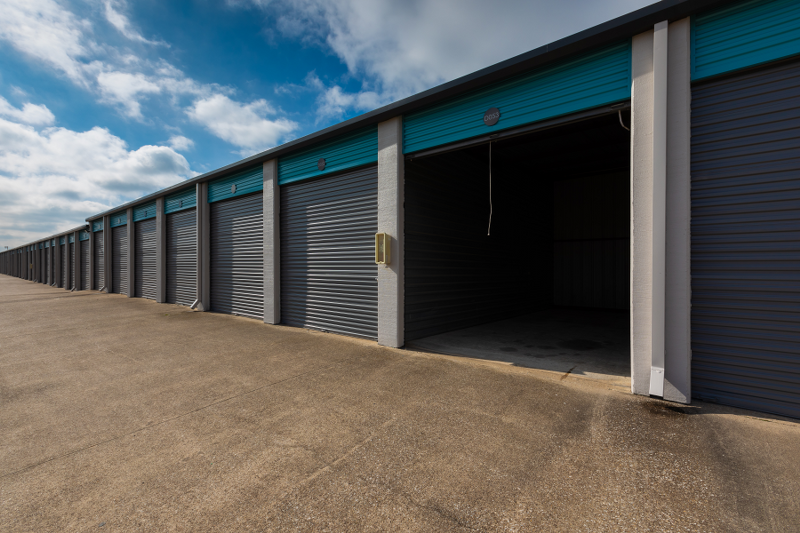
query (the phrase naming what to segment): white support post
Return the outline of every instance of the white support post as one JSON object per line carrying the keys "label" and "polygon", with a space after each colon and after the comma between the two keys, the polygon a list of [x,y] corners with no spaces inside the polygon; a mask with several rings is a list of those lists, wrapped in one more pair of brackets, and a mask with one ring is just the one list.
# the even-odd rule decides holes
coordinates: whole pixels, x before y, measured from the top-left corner
{"label": "white support post", "polygon": [[691,239],[691,209],[690,146],[691,126],[690,19],[686,18],[669,24],[669,31],[667,117],[667,148],[666,223],[665,370],[664,399],[684,403],[691,403],[691,268],[690,261]]}
{"label": "white support post", "polygon": [[389,265],[378,265],[378,343],[385,346],[400,347],[404,346],[404,161],[402,145],[402,117],[397,117],[378,124],[378,232],[387,233],[390,243]]}
{"label": "white support post", "polygon": [[278,173],[277,160],[273,159],[263,164],[263,204],[264,256],[263,260],[264,270],[264,322],[270,324],[280,324],[280,192],[278,182]]}
{"label": "white support post", "polygon": [[654,26],[653,47],[653,168],[652,215],[652,266],[651,311],[652,320],[650,396],[663,397],[664,385],[665,351],[666,243],[666,191],[667,169],[667,106],[668,54],[668,21],[661,21]]}

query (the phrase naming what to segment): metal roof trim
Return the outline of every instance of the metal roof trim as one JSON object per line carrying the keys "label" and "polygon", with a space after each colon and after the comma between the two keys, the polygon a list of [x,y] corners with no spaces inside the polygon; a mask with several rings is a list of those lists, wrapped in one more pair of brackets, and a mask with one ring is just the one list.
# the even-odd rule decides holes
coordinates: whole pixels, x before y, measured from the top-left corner
{"label": "metal roof trim", "polygon": [[180,190],[190,185],[203,182],[247,169],[249,167],[369,125],[431,105],[441,100],[451,97],[577,53],[641,33],[650,29],[657,23],[665,20],[674,21],[711,8],[731,3],[735,0],[663,0],[658,2],[482,69],[313,133],[150,194],[100,213],[87,217],[87,221],[95,220],[109,214]]}

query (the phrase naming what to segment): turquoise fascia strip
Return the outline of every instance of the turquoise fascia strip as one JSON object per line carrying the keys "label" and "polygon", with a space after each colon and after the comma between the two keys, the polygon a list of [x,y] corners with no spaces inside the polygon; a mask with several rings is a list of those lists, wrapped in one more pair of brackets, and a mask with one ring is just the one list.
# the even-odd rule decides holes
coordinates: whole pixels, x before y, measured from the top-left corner
{"label": "turquoise fascia strip", "polygon": [[[208,202],[210,203],[241,196],[263,190],[263,166],[259,165],[258,167],[239,173],[235,175],[217,179],[209,182],[208,189]],[[236,186],[233,192],[232,185]]]}
{"label": "turquoise fascia strip", "polygon": [[68,242],[70,243],[74,243],[74,234],[70,234],[68,237]]}
{"label": "turquoise fascia strip", "polygon": [[[378,156],[378,144],[377,125],[369,127],[334,139],[278,159],[278,166],[279,186],[302,180],[323,176],[366,165],[376,163]],[[319,170],[318,163],[320,159],[325,159],[325,170]]]}
{"label": "turquoise fascia strip", "polygon": [[789,57],[800,54],[800,3],[796,0],[750,0],[694,16],[691,20],[691,80],[698,80]]}
{"label": "turquoise fascia strip", "polygon": [[103,231],[103,220],[101,219],[99,220],[93,221],[92,226],[92,231],[94,232]]}
{"label": "turquoise fascia strip", "polygon": [[84,241],[89,240],[90,235],[88,231],[81,231],[79,234],[79,241]]}
{"label": "turquoise fascia strip", "polygon": [[136,222],[156,217],[156,205],[155,201],[144,204],[138,205],[133,208],[133,221]]}
{"label": "turquoise fascia strip", "polygon": [[65,237],[60,237],[59,242],[60,245],[64,245],[65,243]]}
{"label": "turquoise fascia strip", "polygon": [[[495,132],[626,100],[631,96],[631,42],[626,41],[600,50],[535,70],[472,92],[422,111],[404,117],[403,153],[411,153]],[[494,126],[486,126],[483,121],[484,112],[493,107],[499,108],[501,114],[500,121]]]}
{"label": "turquoise fascia strip", "polygon": [[112,228],[125,225],[127,224],[127,211],[122,211],[117,213],[110,215],[110,227]]}
{"label": "turquoise fascia strip", "polygon": [[166,197],[165,200],[165,213],[167,214],[177,212],[182,210],[189,209],[196,207],[196,188],[190,188]]}

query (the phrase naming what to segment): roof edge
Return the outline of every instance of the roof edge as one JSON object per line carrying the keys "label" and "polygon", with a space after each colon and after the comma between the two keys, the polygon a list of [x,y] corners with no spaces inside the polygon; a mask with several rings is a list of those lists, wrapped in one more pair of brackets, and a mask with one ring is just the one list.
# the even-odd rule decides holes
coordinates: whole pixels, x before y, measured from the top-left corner
{"label": "roof edge", "polygon": [[184,188],[242,170],[329,139],[436,103],[440,101],[566,57],[577,54],[592,48],[606,45],[651,29],[655,24],[664,20],[674,21],[714,7],[735,2],[737,0],[663,0],[634,11],[466,75],[315,132],[158,191],[86,218],[90,222],[120,210],[130,207],[179,191]]}

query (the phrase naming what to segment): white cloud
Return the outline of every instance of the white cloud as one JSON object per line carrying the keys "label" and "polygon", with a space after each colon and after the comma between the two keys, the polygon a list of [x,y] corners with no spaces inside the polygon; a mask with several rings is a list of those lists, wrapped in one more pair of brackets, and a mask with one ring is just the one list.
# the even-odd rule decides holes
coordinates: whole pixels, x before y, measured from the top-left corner
{"label": "white cloud", "polygon": [[232,100],[225,95],[218,94],[198,100],[186,112],[192,120],[202,125],[218,137],[243,149],[239,153],[243,155],[251,155],[276,145],[282,139],[287,139],[299,126],[295,122],[282,118],[271,120],[265,116],[275,114],[275,110],[263,99],[244,104]]}
{"label": "white cloud", "polygon": [[29,103],[25,103],[21,109],[14,108],[7,100],[0,96],[0,116],[6,117],[21,123],[33,125],[52,125],[55,121],[55,117],[51,111],[44,105],[36,105]]}
{"label": "white cloud", "polygon": [[320,119],[327,118],[335,118],[341,116],[350,109],[354,109],[358,111],[368,111],[379,107],[384,104],[389,103],[387,97],[370,90],[354,93],[349,93],[345,92],[338,86],[334,86],[324,90],[317,99],[318,109],[317,111]]}
{"label": "white cloud", "polygon": [[48,127],[40,131],[29,125],[10,120],[0,119],[0,195],[0,235],[5,235],[3,246],[14,246],[39,237],[80,225],[87,216],[194,176],[186,159],[169,147],[147,145],[131,151],[124,141],[103,128],[95,127],[88,131],[78,132],[59,127]]}
{"label": "white cloud", "polygon": [[89,27],[88,23],[79,19],[69,11],[64,9],[52,0],[0,0],[0,37],[22,53],[35,59],[61,72],[74,82],[86,86],[87,82],[83,64],[79,59],[88,57],[94,47],[85,40],[83,33]]}
{"label": "white cloud", "polygon": [[107,20],[110,23],[123,35],[130,40],[154,45],[158,44],[165,45],[163,41],[152,41],[145,38],[139,33],[133,29],[129,20],[118,8],[123,9],[127,6],[123,0],[105,0],[104,5],[104,13]]}
{"label": "white cloud", "polygon": [[486,2],[482,0],[409,0],[402,2],[387,0],[250,0],[274,15],[275,29],[287,37],[324,47],[334,52],[347,67],[349,75],[361,81],[362,86],[358,93],[345,93],[337,84],[324,88],[319,103],[319,115],[332,116],[347,109],[366,110],[370,104],[380,105],[421,91],[480,69],[649,4],[652,0],[574,0],[568,3],[545,0],[506,0],[502,2]]}
{"label": "white cloud", "polygon": [[161,93],[161,87],[149,80],[141,73],[132,74],[121,72],[103,72],[98,75],[97,80],[103,99],[110,102],[120,104],[126,116],[138,119],[142,119],[140,100],[143,95]]}
{"label": "white cloud", "polygon": [[191,150],[194,146],[194,142],[190,139],[186,137],[179,135],[173,135],[169,140],[167,144],[173,149],[177,151],[184,151]]}

